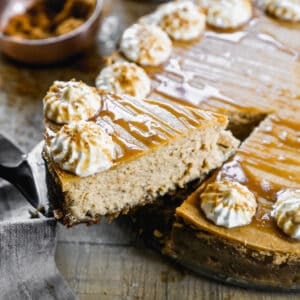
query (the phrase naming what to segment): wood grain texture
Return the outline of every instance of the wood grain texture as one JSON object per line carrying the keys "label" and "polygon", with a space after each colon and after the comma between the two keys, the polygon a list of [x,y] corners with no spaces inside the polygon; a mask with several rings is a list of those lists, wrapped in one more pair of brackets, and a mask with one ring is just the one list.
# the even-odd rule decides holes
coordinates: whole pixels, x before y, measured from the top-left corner
{"label": "wood grain texture", "polygon": [[[221,300],[258,299],[269,300],[286,299],[287,295],[244,290],[209,281],[182,270],[157,253],[145,247],[140,241],[126,218],[122,218],[111,224],[103,223],[92,227],[80,226],[70,229],[59,226],[58,243],[56,258],[59,269],[79,298],[84,300],[97,299],[201,299]],[[81,79],[92,85],[101,65],[101,56],[109,54],[113,50],[122,31],[130,24],[140,16],[153,10],[154,6],[146,1],[112,0],[106,0],[105,4],[103,24],[96,46],[85,56],[78,57],[62,65],[45,68],[33,68],[17,64],[0,55],[0,129],[21,145],[22,149],[28,152],[42,137],[42,98],[51,83],[55,80],[68,80],[72,78]],[[27,213],[28,206],[22,207],[19,202],[0,202],[0,210],[4,206],[10,206],[19,209],[20,215]],[[0,198],[8,197],[8,190],[4,188],[1,192]],[[299,299],[300,295],[290,294],[287,299]],[[0,214],[0,218],[15,217]]]}
{"label": "wood grain texture", "polygon": [[[260,299],[269,300],[286,299],[287,295],[253,291],[235,288],[215,283],[203,278],[197,277],[192,274],[181,269],[151,250],[147,249],[142,245],[137,246],[136,243],[129,245],[120,245],[118,240],[112,236],[110,241],[103,243],[94,240],[90,242],[82,242],[78,238],[76,242],[71,242],[60,240],[58,247],[57,263],[59,268],[76,293],[83,300],[94,299],[203,299],[203,300],[210,299],[215,300],[228,299],[249,299],[256,300]],[[288,295],[288,298],[294,300],[299,299],[299,295]],[[102,225],[97,225],[92,229],[101,231]],[[112,226],[118,226],[118,224],[112,224]]]}

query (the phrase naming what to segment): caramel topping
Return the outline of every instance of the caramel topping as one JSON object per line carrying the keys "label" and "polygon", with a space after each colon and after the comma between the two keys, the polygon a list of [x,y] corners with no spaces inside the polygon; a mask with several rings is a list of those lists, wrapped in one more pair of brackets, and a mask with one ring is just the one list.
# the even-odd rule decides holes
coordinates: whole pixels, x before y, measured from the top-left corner
{"label": "caramel topping", "polygon": [[[300,123],[296,120],[286,120],[274,115],[270,115],[254,132],[242,145],[235,155],[229,162],[225,163],[221,169],[212,176],[204,186],[216,180],[226,180],[239,182],[245,186],[253,193],[257,200],[257,211],[251,226],[260,228],[263,232],[267,232],[276,236],[280,239],[285,238],[277,229],[271,217],[271,211],[273,206],[276,201],[278,192],[283,189],[290,188],[300,188],[300,163],[299,159],[300,139],[296,138],[300,130]],[[288,136],[292,142],[288,143],[284,143]]]}
{"label": "caramel topping", "polygon": [[150,97],[168,101],[185,102],[206,109],[231,115],[233,113],[242,112],[246,114],[250,112],[260,112],[264,114],[268,114],[280,109],[285,103],[297,98],[300,93],[299,83],[300,79],[300,62],[296,61],[299,57],[300,43],[298,37],[300,24],[289,25],[285,24],[275,24],[270,18],[263,16],[262,11],[256,10],[254,15],[259,15],[240,31],[233,31],[218,32],[210,30],[206,31],[204,37],[200,42],[190,43],[174,43],[172,56],[164,67],[150,72],[152,77],[152,83],[154,90]]}
{"label": "caramel topping", "polygon": [[[102,108],[94,118],[90,120],[100,125],[103,130],[109,134],[116,145],[116,164],[124,159],[128,159],[142,153],[146,150],[154,148],[161,144],[167,143],[178,136],[187,135],[189,131],[197,128],[214,125],[215,126],[225,127],[227,123],[226,117],[197,109],[190,108],[186,106],[176,105],[176,106],[149,100],[141,100],[129,97],[124,95],[120,96],[100,90],[99,94],[102,101]],[[49,122],[47,133],[48,138],[48,142],[55,131],[61,127]]]}
{"label": "caramel topping", "polygon": [[[263,233],[274,237],[277,241],[288,240],[276,227],[270,215],[278,191],[285,188],[300,188],[300,164],[299,160],[300,138],[300,123],[299,119],[300,105],[299,97],[300,93],[300,65],[299,61],[300,43],[298,39],[300,24],[292,24],[281,23],[280,26],[256,8],[254,15],[259,16],[242,29],[234,32],[230,31],[225,32],[207,31],[201,42],[174,44],[173,54],[165,66],[151,73],[154,90],[151,96],[167,102],[185,102],[198,107],[226,114],[233,118],[233,122],[240,121],[243,117],[258,114],[265,114],[270,116],[255,130],[238,151],[234,158],[225,164],[220,171],[214,174],[208,183],[218,180],[229,180],[239,182],[247,187],[256,197],[258,204],[258,208],[250,227],[261,228]],[[194,197],[178,210],[184,218],[189,218],[189,211],[184,209],[190,205],[198,211],[199,201]],[[199,216],[199,212],[193,210],[194,226],[200,220],[205,229],[210,228]],[[241,241],[243,236],[239,235]]]}

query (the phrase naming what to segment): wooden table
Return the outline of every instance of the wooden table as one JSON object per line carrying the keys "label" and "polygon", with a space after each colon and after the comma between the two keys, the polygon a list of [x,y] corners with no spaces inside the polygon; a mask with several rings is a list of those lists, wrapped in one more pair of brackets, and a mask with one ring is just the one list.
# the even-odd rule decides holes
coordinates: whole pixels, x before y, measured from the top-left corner
{"label": "wooden table", "polygon": [[[59,269],[80,299],[229,299],[273,299],[299,299],[300,295],[288,295],[245,290],[219,284],[196,276],[180,269],[154,251],[146,248],[133,231],[130,224],[126,218],[121,218],[112,224],[104,223],[90,227],[80,226],[70,229],[59,226],[58,242],[56,258]],[[97,45],[88,54],[63,65],[41,68],[30,68],[13,62],[4,57],[0,56],[0,130],[8,135],[19,144],[25,151],[29,151],[42,137],[42,99],[50,84],[55,80],[68,80],[72,78],[80,79],[92,85],[101,65],[101,56],[108,54],[112,51],[121,32],[138,17],[154,9],[154,4],[147,4],[147,1],[107,0],[105,4],[103,24]]]}

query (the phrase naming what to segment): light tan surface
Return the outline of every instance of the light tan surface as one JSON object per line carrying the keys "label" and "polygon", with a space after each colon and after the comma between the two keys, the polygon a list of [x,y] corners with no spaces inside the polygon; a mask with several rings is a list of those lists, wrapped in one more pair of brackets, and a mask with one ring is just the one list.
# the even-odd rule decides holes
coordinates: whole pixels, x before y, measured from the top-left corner
{"label": "light tan surface", "polygon": [[[226,286],[183,272],[173,266],[159,255],[140,244],[136,247],[136,237],[132,232],[129,225],[122,219],[110,225],[104,223],[93,227],[81,226],[71,229],[60,228],[58,247],[56,256],[59,268],[73,289],[82,300],[98,299],[158,299],[241,300],[280,300],[287,299],[294,300],[299,299],[299,295],[289,295],[249,291]],[[0,56],[0,129],[10,136],[22,146],[24,150],[29,150],[38,141],[42,138],[42,104],[41,100],[51,83],[56,79],[68,80],[74,77],[92,83],[99,70],[99,50],[93,50],[91,58],[81,58],[71,64],[43,69],[35,69],[17,65]],[[114,0],[105,2],[112,5],[112,15],[121,17],[115,32],[115,18],[108,19],[110,26],[105,28],[114,31],[115,35],[127,25],[139,16],[148,12],[152,9],[153,5],[141,3],[145,1]],[[113,41],[107,48],[113,47]],[[103,53],[109,53],[106,49]]]}

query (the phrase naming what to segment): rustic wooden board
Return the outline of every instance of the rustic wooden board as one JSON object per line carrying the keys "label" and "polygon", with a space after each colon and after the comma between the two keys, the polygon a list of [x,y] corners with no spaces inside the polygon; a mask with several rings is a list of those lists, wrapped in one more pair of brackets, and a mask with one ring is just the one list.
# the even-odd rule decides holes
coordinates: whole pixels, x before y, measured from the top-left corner
{"label": "rustic wooden board", "polygon": [[[133,231],[130,224],[126,218],[121,218],[112,224],[103,223],[92,227],[80,226],[70,229],[59,226],[58,243],[56,258],[59,269],[80,299],[217,299],[260,299],[269,300],[286,299],[288,295],[252,291],[226,286],[198,277],[175,266],[156,252],[146,248]],[[140,16],[153,10],[154,6],[146,1],[112,0],[106,0],[104,25],[99,36],[98,44],[86,57],[79,57],[69,63],[62,65],[45,68],[34,68],[16,64],[0,55],[0,129],[21,145],[22,149],[28,152],[42,137],[42,98],[51,83],[56,79],[67,80],[74,78],[81,79],[92,84],[100,68],[101,55],[108,54],[114,49],[117,39],[124,28]],[[1,202],[0,207],[7,206],[19,209],[21,218],[24,211],[18,203],[11,202],[10,193],[4,190],[1,195]],[[291,294],[288,299],[299,299],[299,295]],[[0,218],[15,218],[8,213]]]}
{"label": "rustic wooden board", "polygon": [[[70,230],[64,228],[60,230],[57,254],[58,267],[80,299],[210,299],[215,300],[228,299],[262,299],[269,300],[286,299],[286,295],[280,294],[259,292],[235,288],[216,283],[196,276],[180,268],[154,251],[146,248],[136,237],[131,230],[126,218],[122,218],[112,224],[103,223],[92,228],[83,225]],[[288,299],[298,299],[299,295],[290,294]]]}

